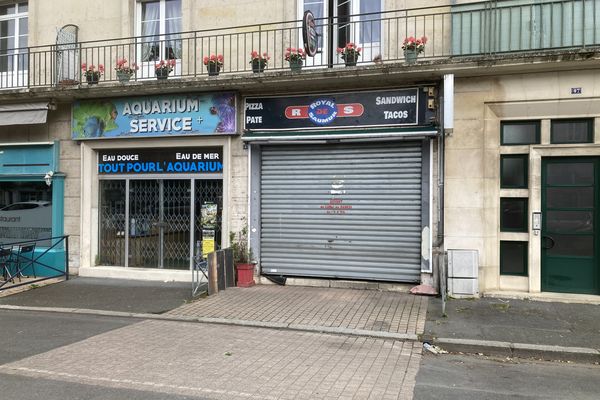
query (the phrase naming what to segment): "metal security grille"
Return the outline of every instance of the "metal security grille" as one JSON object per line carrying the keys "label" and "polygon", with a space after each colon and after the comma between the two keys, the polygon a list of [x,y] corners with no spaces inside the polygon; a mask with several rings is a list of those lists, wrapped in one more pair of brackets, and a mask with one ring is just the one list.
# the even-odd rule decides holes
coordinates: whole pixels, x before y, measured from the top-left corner
{"label": "metal security grille", "polygon": [[104,180],[100,182],[100,208],[99,253],[97,263],[101,265],[108,265],[113,266],[124,265],[125,256],[125,217],[126,199],[125,190],[126,184],[124,180]]}
{"label": "metal security grille", "polygon": [[131,180],[129,183],[129,266],[134,267],[143,267],[150,268],[159,266],[159,232],[160,180]]}
{"label": "metal security grille", "polygon": [[162,243],[161,247],[163,254],[163,267],[170,269],[185,269],[189,268],[190,250],[190,207],[191,197],[190,180],[162,180],[162,211],[158,214],[163,215],[159,224],[163,228],[159,233],[159,239]]}
{"label": "metal security grille", "polygon": [[421,264],[422,152],[420,142],[382,144],[278,146],[263,147],[261,169],[261,267],[263,273],[268,274],[414,282],[419,281]]}
{"label": "metal security grille", "polygon": [[217,250],[221,248],[221,234],[223,190],[222,180],[195,180],[195,217],[194,221],[195,231],[195,240],[200,241],[202,240],[202,233],[201,208],[203,203],[213,203],[217,205],[217,217],[215,227],[215,246]]}
{"label": "metal security grille", "polygon": [[[195,241],[202,241],[201,210],[204,203],[214,203],[218,209],[213,227],[216,250],[221,246],[221,232],[223,192],[222,180],[178,179],[126,179],[122,180],[100,180],[100,202],[99,253],[97,263],[104,265],[126,265],[132,267],[176,269],[190,269],[190,250]],[[193,237],[189,232],[192,220],[194,225]],[[124,256],[128,251],[129,257]]]}

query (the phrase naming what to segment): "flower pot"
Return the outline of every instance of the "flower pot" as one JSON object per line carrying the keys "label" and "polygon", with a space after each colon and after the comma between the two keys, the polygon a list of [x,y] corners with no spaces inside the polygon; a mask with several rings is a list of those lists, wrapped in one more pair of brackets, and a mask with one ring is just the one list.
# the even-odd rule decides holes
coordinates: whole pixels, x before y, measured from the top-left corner
{"label": "flower pot", "polygon": [[126,83],[130,81],[131,76],[129,73],[120,71],[117,71],[116,74],[117,78],[120,83]]}
{"label": "flower pot", "polygon": [[266,67],[266,61],[264,60],[252,60],[252,67],[253,73],[262,73]]}
{"label": "flower pot", "polygon": [[300,59],[297,60],[290,60],[289,62],[290,68],[292,71],[293,72],[300,72],[303,66],[303,61]]}
{"label": "flower pot", "polygon": [[157,69],[155,72],[157,80],[164,80],[168,79],[169,73],[169,71],[165,69]]}
{"label": "flower pot", "polygon": [[221,68],[218,64],[214,63],[208,63],[207,66],[208,75],[211,76],[218,76]]}
{"label": "flower pot", "polygon": [[346,57],[345,62],[345,66],[348,67],[352,67],[356,66],[358,58],[357,56],[353,57]]}
{"label": "flower pot", "polygon": [[100,76],[96,74],[88,74],[90,75],[86,75],[86,80],[89,86],[90,85],[98,84]]}
{"label": "flower pot", "polygon": [[241,264],[236,264],[237,278],[237,287],[249,287],[255,285],[254,276],[254,264],[243,264],[239,263]]}
{"label": "flower pot", "polygon": [[405,61],[406,63],[411,65],[416,63],[418,55],[418,53],[416,49],[405,49],[404,52]]}

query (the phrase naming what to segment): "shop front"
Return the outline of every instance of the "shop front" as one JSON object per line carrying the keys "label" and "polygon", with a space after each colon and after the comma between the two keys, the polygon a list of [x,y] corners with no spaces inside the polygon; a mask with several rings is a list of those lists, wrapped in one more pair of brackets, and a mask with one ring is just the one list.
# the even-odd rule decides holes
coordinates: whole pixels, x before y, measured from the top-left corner
{"label": "shop front", "polygon": [[193,256],[200,252],[206,254],[222,246],[223,219],[226,215],[228,185],[224,178],[228,173],[231,135],[236,133],[235,93],[210,95],[186,95],[156,96],[76,103],[74,107],[73,138],[82,140],[83,186],[91,188],[90,193],[82,193],[83,212],[82,223],[90,222],[90,230],[84,230],[90,241],[89,249],[82,249],[82,275],[95,276],[114,276],[111,267],[129,267],[131,271],[138,269],[181,271],[192,268]]}
{"label": "shop front", "polygon": [[[63,234],[64,186],[64,175],[59,170],[59,142],[3,144],[0,148],[0,243],[3,249],[10,248],[15,251],[21,246],[30,246],[32,250],[31,256],[39,261],[35,268],[35,275],[39,277],[55,276],[58,270],[63,271],[65,267],[65,244],[60,238]],[[28,267],[22,272],[27,275],[34,274],[32,268]]]}
{"label": "shop front", "polygon": [[439,130],[434,126],[435,110],[427,106],[431,89],[418,87],[393,90],[278,97],[245,98],[245,134],[242,138],[251,145],[251,184],[250,214],[251,242],[263,275],[401,282],[420,282],[424,273],[431,273],[432,140]]}

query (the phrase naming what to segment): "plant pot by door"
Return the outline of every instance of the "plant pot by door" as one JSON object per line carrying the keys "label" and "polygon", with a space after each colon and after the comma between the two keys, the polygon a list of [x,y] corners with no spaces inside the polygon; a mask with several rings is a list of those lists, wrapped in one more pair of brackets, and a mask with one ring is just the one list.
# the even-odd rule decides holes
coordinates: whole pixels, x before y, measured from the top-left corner
{"label": "plant pot by door", "polygon": [[99,80],[99,75],[93,74],[89,74],[91,75],[86,75],[86,80],[89,86],[90,85],[98,84]]}
{"label": "plant pot by door", "polygon": [[238,263],[240,264],[236,264],[237,278],[237,287],[250,287],[255,285],[254,276],[254,264],[244,264]]}
{"label": "plant pot by door", "polygon": [[120,83],[126,83],[130,81],[131,76],[129,73],[117,71],[116,76],[117,74],[117,78]]}
{"label": "plant pot by door", "polygon": [[300,58],[299,60],[290,60],[289,62],[290,68],[292,71],[293,72],[300,72],[303,66],[303,62]]}
{"label": "plant pot by door", "polygon": [[418,55],[417,50],[415,49],[406,49],[408,50],[404,50],[405,61],[406,63],[411,65],[416,63]]}
{"label": "plant pot by door", "polygon": [[208,75],[211,76],[215,76],[219,75],[221,66],[217,65],[217,64],[210,63],[208,64],[207,65]]}
{"label": "plant pot by door", "polygon": [[169,73],[169,72],[165,70],[160,69],[155,71],[157,80],[164,80],[168,79]]}
{"label": "plant pot by door", "polygon": [[266,61],[262,60],[253,60],[252,63],[252,67],[253,73],[262,73],[266,67]]}

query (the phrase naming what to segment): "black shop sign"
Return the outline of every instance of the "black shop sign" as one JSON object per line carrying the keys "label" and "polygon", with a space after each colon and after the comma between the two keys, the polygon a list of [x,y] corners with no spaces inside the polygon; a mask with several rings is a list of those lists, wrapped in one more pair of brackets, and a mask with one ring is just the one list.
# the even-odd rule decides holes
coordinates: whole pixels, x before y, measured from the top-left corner
{"label": "black shop sign", "polygon": [[222,147],[182,147],[180,148],[142,149],[124,149],[100,151],[98,161],[98,174],[102,175],[121,174],[196,174],[201,173],[218,174],[223,172]]}
{"label": "black shop sign", "polygon": [[424,124],[427,99],[419,88],[408,88],[395,90],[326,94],[314,95],[249,98],[245,98],[245,114],[244,119],[246,131],[295,130],[333,128],[391,127],[412,126]]}

